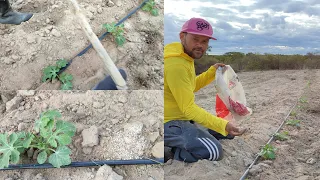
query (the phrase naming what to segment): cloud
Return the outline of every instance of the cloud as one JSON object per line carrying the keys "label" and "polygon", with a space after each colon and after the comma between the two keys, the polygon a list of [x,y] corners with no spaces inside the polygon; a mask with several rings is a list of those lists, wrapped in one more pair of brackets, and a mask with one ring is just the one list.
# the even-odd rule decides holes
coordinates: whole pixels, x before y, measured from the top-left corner
{"label": "cloud", "polygon": [[269,53],[294,54],[305,54],[308,52],[313,52],[320,51],[319,47],[320,39],[319,30],[320,32],[320,2],[316,0],[297,1],[281,0],[283,1],[273,0],[263,0],[255,1],[251,0],[225,1],[221,0],[213,2],[211,1],[183,0],[165,0],[165,13],[164,17],[165,27],[165,44],[175,41],[179,41],[179,32],[184,22],[193,17],[201,17],[209,21],[213,27],[214,35],[218,40],[216,41],[210,41],[210,45],[213,47],[212,52],[215,54],[221,54],[231,51]]}

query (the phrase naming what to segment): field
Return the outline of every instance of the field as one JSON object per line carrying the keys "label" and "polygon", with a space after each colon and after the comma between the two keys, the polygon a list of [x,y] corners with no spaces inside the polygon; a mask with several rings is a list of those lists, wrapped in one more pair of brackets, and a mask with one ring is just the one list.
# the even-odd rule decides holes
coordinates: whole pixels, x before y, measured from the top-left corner
{"label": "field", "polygon": [[[319,136],[320,100],[320,96],[318,92],[320,91],[320,70],[286,70],[280,71],[275,70],[271,71],[266,71],[246,72],[238,73],[240,80],[245,89],[248,106],[253,109],[253,113],[249,119],[241,120],[238,124],[249,129],[243,136],[237,137],[233,140],[220,140],[224,149],[224,157],[221,161],[215,162],[204,160],[191,164],[175,161],[168,161],[165,165],[166,180],[193,180],[198,179],[209,180],[213,179],[228,180],[232,180],[239,179],[266,143],[282,122],[300,96],[302,96],[293,112],[288,120],[300,120],[300,127],[285,125],[280,132],[288,131],[288,135],[289,139],[285,141],[273,141],[272,145],[278,149],[275,152],[276,156],[276,160],[266,160],[260,159],[257,163],[251,170],[247,178],[257,180],[294,179],[303,180],[320,179],[320,170],[319,142],[317,137]],[[216,92],[213,83],[196,93],[196,103],[211,113],[215,113],[215,96]]]}
{"label": "field", "polygon": [[[11,0],[12,6],[15,10],[23,12],[33,12],[34,14],[30,21],[17,26],[0,24],[0,90],[7,90],[46,89],[55,90],[60,88],[58,83],[48,84],[42,85],[43,69],[50,65],[55,65],[58,59],[64,59],[69,60],[90,44],[73,13],[74,9],[70,1],[48,0],[23,1],[17,0]],[[163,49],[163,0],[158,0],[155,7],[159,10],[159,16],[154,16],[149,12],[139,10],[124,22],[124,36],[126,40],[123,46],[118,46],[110,34],[103,39],[102,43],[107,52],[118,68],[124,69],[128,75],[128,85],[129,89],[152,89],[159,90],[163,85],[163,63],[162,59]],[[102,25],[107,23],[118,22],[123,18],[131,11],[141,4],[143,0],[133,0],[127,1],[115,0],[111,1],[97,0],[78,0],[83,13],[87,18],[94,32],[99,36],[107,31]],[[73,76],[73,90],[89,90],[107,75],[103,62],[92,47],[87,53],[79,57],[76,57],[66,71]]]}

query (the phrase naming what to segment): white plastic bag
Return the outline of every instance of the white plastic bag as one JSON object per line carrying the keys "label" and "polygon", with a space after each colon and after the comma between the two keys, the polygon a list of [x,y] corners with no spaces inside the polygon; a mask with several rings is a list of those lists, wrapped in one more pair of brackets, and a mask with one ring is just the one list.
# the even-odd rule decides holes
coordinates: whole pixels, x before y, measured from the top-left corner
{"label": "white plastic bag", "polygon": [[227,120],[237,120],[248,117],[252,114],[252,110],[246,106],[247,104],[242,84],[241,84],[237,75],[232,68],[228,64],[224,67],[219,67],[216,72],[216,77],[215,86],[217,90],[216,112],[218,116]]}

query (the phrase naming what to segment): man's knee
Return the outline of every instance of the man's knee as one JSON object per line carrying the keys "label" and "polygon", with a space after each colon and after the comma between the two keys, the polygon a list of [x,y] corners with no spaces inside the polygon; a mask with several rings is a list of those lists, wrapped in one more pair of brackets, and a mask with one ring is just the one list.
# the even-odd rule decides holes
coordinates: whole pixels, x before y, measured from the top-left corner
{"label": "man's knee", "polygon": [[201,158],[203,159],[207,159],[211,161],[219,161],[223,159],[223,150],[221,145],[219,141],[208,138],[198,138],[198,139],[201,143],[202,147],[201,154]]}

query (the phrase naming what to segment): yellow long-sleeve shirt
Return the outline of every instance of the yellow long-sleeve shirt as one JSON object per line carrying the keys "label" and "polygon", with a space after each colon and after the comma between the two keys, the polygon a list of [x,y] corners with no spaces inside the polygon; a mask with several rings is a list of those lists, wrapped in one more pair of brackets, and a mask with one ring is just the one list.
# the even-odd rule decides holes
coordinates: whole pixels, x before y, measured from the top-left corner
{"label": "yellow long-sleeve shirt", "polygon": [[228,121],[213,115],[196,105],[194,101],[194,93],[203,87],[211,83],[215,79],[215,75],[216,69],[212,66],[205,72],[196,77],[196,73],[195,75],[194,61],[191,57],[184,52],[183,47],[181,43],[172,43],[165,46],[164,51],[164,123],[168,122],[172,120],[192,120],[203,126],[213,130],[225,136],[229,133],[224,130],[228,122]]}

